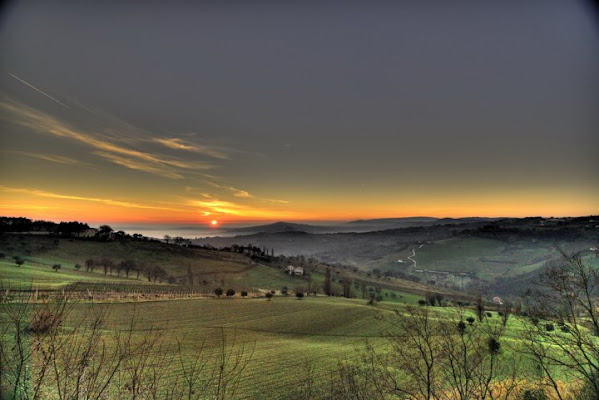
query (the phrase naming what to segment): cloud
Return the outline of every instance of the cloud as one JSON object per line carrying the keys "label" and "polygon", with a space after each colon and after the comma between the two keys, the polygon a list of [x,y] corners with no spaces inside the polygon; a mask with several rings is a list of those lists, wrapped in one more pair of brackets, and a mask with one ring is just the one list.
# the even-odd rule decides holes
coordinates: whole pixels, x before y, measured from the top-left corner
{"label": "cloud", "polygon": [[270,219],[279,218],[294,218],[298,217],[297,213],[286,210],[276,210],[254,207],[229,201],[224,201],[213,198],[210,198],[206,200],[189,200],[188,203],[191,206],[200,208],[204,215],[209,215],[218,214],[246,218],[266,218]]}
{"label": "cloud", "polygon": [[[121,146],[96,135],[79,131],[60,120],[40,111],[24,105],[6,101],[0,103],[0,106],[19,117],[16,122],[22,125],[42,132],[46,132],[56,136],[73,140],[95,148],[106,158],[113,162],[128,168],[140,170],[166,177],[179,179],[183,175],[170,171],[164,172],[164,167],[172,167],[190,170],[203,170],[215,168],[212,164],[196,161],[187,161],[165,157]],[[129,159],[119,158],[113,154],[130,157]],[[138,162],[130,160],[134,157]]]}
{"label": "cloud", "polygon": [[207,155],[214,158],[221,159],[227,159],[230,157],[218,148],[186,142],[181,139],[177,138],[164,139],[160,138],[155,138],[154,141],[172,149],[183,150],[197,153]]}
{"label": "cloud", "polygon": [[130,169],[137,170],[173,179],[183,179],[184,176],[174,171],[165,167],[156,167],[151,164],[142,161],[138,161],[127,158],[121,157],[117,155],[109,153],[101,152],[95,152],[93,153],[108,160],[116,164]]}
{"label": "cloud", "polygon": [[48,161],[68,165],[80,165],[85,164],[78,160],[67,157],[54,155],[50,155],[35,153],[16,151],[6,151],[5,153],[17,154],[29,157]]}
{"label": "cloud", "polygon": [[130,208],[149,209],[168,211],[185,211],[180,209],[165,207],[161,207],[142,204],[125,201],[101,198],[79,196],[73,195],[68,195],[44,191],[43,190],[23,188],[17,188],[2,186],[0,184],[0,191],[6,192],[27,194],[39,197],[54,198],[58,199],[73,200],[102,203],[110,205]]}
{"label": "cloud", "polygon": [[252,198],[253,196],[248,192],[243,190],[239,190],[232,188],[234,191],[233,196],[241,198]]}

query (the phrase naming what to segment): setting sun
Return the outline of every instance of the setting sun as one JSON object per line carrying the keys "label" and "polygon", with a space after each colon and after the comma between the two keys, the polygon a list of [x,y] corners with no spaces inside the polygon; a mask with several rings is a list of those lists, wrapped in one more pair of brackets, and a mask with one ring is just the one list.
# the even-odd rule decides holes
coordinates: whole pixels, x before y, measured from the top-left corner
{"label": "setting sun", "polygon": [[215,226],[219,223],[218,222],[217,220],[213,220],[209,223],[213,226]]}

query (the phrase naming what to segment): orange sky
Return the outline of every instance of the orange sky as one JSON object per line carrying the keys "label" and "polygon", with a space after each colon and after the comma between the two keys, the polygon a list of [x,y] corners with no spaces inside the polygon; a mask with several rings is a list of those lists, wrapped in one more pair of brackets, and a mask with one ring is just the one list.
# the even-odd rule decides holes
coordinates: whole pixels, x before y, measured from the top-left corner
{"label": "orange sky", "polygon": [[419,216],[443,217],[572,216],[599,214],[597,87],[599,83],[599,33],[592,15],[580,2],[486,2],[458,7],[441,1],[433,7],[416,2],[358,2],[336,8],[309,2],[268,7],[259,13],[239,2],[223,8],[219,2],[187,2],[179,7],[160,4],[144,9],[108,0],[94,8],[62,2],[15,2],[2,16],[0,71],[0,214],[50,220],[79,220],[97,224],[104,222],[162,222],[205,223],[214,219],[227,223],[250,221],[322,221]]}

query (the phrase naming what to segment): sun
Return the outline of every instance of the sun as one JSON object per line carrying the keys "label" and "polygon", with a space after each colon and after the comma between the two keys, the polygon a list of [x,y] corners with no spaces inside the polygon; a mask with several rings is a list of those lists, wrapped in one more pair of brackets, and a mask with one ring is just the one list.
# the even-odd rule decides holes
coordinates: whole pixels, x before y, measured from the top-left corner
{"label": "sun", "polygon": [[219,223],[218,222],[217,220],[213,220],[209,223],[213,226],[215,226]]}

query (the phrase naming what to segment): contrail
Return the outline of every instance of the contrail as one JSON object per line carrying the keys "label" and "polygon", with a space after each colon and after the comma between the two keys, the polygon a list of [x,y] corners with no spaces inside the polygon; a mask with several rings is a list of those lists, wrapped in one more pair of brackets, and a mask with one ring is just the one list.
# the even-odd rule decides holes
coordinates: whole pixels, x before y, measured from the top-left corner
{"label": "contrail", "polygon": [[50,99],[64,107],[68,109],[70,109],[71,108],[67,105],[63,103],[31,84],[11,73],[8,73],[10,76],[27,86],[35,90]]}

